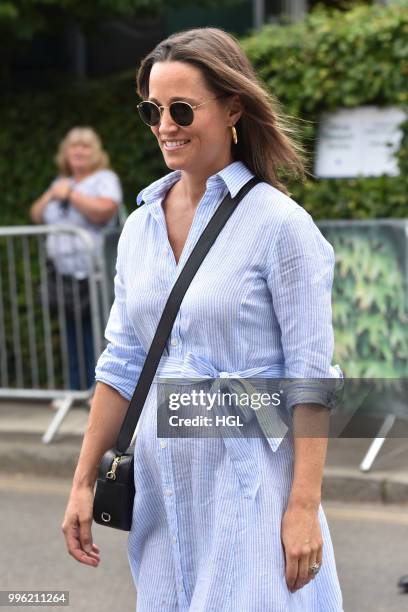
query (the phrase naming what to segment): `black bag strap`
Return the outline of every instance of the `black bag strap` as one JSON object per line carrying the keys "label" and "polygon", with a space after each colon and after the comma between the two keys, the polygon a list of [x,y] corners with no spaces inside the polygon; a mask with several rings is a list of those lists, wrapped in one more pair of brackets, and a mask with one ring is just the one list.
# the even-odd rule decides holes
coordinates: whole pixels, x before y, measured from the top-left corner
{"label": "black bag strap", "polygon": [[140,375],[119,434],[116,446],[117,454],[124,454],[129,447],[134,432],[152,383],[183,298],[192,280],[208,252],[225,224],[236,208],[239,203],[252,188],[261,181],[258,177],[253,177],[242,187],[234,198],[227,194],[207,225],[186,262],[175,283],[168,298]]}

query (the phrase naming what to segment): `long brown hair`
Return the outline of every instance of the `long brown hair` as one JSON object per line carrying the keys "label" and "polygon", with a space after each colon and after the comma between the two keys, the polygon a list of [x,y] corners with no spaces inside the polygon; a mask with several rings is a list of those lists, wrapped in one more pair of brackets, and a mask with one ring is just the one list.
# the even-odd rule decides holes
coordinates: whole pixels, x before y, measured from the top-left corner
{"label": "long brown hair", "polygon": [[232,147],[233,158],[244,162],[254,174],[278,188],[285,193],[289,193],[280,181],[277,174],[281,171],[303,179],[305,175],[304,164],[304,151],[296,139],[297,131],[281,111],[279,102],[266,88],[259,78],[244,51],[233,36],[218,28],[197,28],[174,34],[158,44],[153,51],[144,58],[137,73],[137,90],[140,97],[146,99],[149,94],[149,79],[152,66],[157,62],[170,61],[179,61],[189,63],[200,69],[208,86],[216,95],[225,96],[238,94],[244,106],[244,111],[236,126],[238,134],[238,144]]}

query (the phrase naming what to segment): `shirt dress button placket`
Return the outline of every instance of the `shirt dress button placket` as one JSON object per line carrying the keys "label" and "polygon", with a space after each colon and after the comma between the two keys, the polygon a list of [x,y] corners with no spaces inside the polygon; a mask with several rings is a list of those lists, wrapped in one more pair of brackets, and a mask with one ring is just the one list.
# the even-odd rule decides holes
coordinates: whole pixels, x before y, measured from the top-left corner
{"label": "shirt dress button placket", "polygon": [[160,440],[159,445],[159,451],[158,456],[161,469],[164,499],[166,511],[170,528],[173,558],[176,578],[180,610],[188,610],[189,606],[185,593],[181,563],[181,558],[179,544],[177,514],[176,508],[175,489],[172,470],[171,455],[171,450],[169,444],[166,440]]}
{"label": "shirt dress button placket", "polygon": [[180,318],[181,316],[179,311],[178,313],[175,322],[173,326],[172,332],[167,344],[168,354],[177,357],[181,357],[182,353],[182,346],[180,330]]}
{"label": "shirt dress button placket", "polygon": [[[178,526],[176,506],[176,499],[171,456],[171,450],[168,442],[164,440],[160,440],[158,447],[158,457],[162,478],[163,495],[169,524],[171,533],[170,537],[171,539],[176,578],[176,588],[179,600],[180,611],[189,610],[189,604],[185,593],[178,533]],[[204,199],[200,204],[193,221],[193,225],[190,230],[186,245],[176,268],[177,276],[189,256],[193,247],[208,221],[213,211],[208,209],[209,202]],[[180,329],[181,310],[177,314],[170,338],[167,343],[168,354],[173,356],[182,357],[182,353],[183,349],[181,340]],[[211,199],[215,196],[213,192]]]}
{"label": "shirt dress button placket", "polygon": [[[176,587],[180,610],[188,610],[189,606],[184,590],[179,546],[178,541],[178,528],[176,506],[171,457],[169,445],[166,440],[162,439],[158,443],[158,464],[160,468],[162,483],[162,489],[164,502],[171,534],[172,551],[176,578]],[[163,211],[160,203],[158,200],[155,207],[152,210],[153,215],[161,227],[167,242],[165,249],[168,258],[169,268],[168,272],[169,278],[174,284],[179,268],[175,264],[174,255],[169,244],[167,230]],[[178,312],[173,328],[171,336],[167,342],[167,354],[177,356],[182,349],[179,332],[180,324],[180,312]]]}

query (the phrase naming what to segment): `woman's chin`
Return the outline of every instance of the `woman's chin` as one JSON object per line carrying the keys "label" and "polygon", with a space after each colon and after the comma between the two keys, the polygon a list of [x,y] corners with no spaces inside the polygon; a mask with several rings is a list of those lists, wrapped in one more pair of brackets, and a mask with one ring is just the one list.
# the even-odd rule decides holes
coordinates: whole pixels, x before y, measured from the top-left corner
{"label": "woman's chin", "polygon": [[85,164],[71,164],[70,166],[72,170],[73,174],[85,174],[89,173],[92,169],[92,165],[87,163]]}
{"label": "woman's chin", "polygon": [[187,160],[183,159],[178,159],[180,160],[175,159],[173,156],[169,155],[164,155],[164,160],[168,168],[172,170],[184,170],[188,164]]}

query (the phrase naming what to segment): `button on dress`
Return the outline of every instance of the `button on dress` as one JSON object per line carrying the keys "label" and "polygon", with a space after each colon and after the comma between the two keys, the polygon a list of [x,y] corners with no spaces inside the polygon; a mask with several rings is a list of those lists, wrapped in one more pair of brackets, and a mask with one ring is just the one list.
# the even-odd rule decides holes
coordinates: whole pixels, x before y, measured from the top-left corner
{"label": "button on dress", "polygon": [[[128,557],[137,592],[136,612],[342,612],[342,598],[328,524],[321,504],[318,511],[323,539],[323,562],[317,577],[292,594],[286,586],[284,552],[281,540],[281,521],[287,505],[293,477],[294,448],[291,428],[283,427],[281,435],[240,438],[166,438],[157,436],[157,385],[164,378],[229,378],[326,378],[339,375],[331,365],[333,346],[331,297],[334,263],[334,252],[304,208],[269,184],[260,183],[241,201],[204,260],[185,295],[138,424],[135,451],[135,496],[132,527],[128,539]],[[182,174],[175,170],[144,189],[137,199],[145,203],[128,217],[119,242],[114,301],[105,333],[108,343],[96,366],[96,379],[115,388],[122,396],[130,400],[170,290],[204,228],[228,191],[233,197],[254,174],[239,160],[208,178],[178,264],[170,247],[162,203],[166,193]],[[294,403],[288,400],[285,410],[290,418]],[[301,401],[317,400],[305,390]]]}

